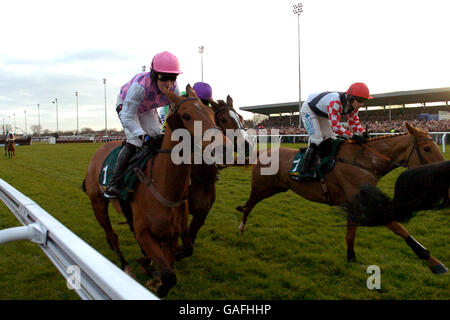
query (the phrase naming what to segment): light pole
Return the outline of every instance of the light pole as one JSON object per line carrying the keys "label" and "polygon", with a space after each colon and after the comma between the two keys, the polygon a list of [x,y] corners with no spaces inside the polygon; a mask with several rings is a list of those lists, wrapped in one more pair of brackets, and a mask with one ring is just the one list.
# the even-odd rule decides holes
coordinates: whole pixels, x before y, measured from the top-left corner
{"label": "light pole", "polygon": [[57,134],[59,130],[58,115],[58,101],[56,97],[55,100],[56,101],[51,101],[55,104],[56,108],[56,134]]}
{"label": "light pole", "polygon": [[13,113],[14,119],[14,128],[13,131],[15,135],[16,133],[16,118],[15,113]]}
{"label": "light pole", "polygon": [[78,93],[76,90],[75,94],[76,98],[76,107],[77,123],[77,130],[76,132],[78,136],[79,133],[79,119],[78,115],[79,117],[78,112]]}
{"label": "light pole", "polygon": [[292,6],[294,7],[293,12],[293,13],[297,15],[298,19],[298,63],[299,73],[298,71],[299,77],[299,127],[302,127],[301,114],[300,115],[301,103],[301,74],[300,69],[301,65],[300,58],[300,15],[303,11],[303,5],[304,4],[300,3]]}
{"label": "light pole", "polygon": [[105,136],[109,135],[107,133],[107,111],[106,94],[106,80],[104,77],[103,81],[104,87],[104,91],[105,107]]}
{"label": "light pole", "polygon": [[201,79],[203,83],[203,57],[204,47],[203,45],[199,47],[199,52],[201,56]]}
{"label": "light pole", "polygon": [[38,110],[38,135],[40,138],[40,131],[41,127],[40,122],[40,111],[39,104],[37,104]]}
{"label": "light pole", "polygon": [[26,109],[24,110],[25,120],[25,135],[28,136],[27,131],[27,122],[26,113]]}

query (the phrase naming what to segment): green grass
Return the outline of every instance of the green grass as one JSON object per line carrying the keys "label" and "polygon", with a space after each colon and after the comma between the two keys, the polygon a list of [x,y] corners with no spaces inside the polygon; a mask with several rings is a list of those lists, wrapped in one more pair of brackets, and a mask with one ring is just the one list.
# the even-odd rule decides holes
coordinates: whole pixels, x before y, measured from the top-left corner
{"label": "green grass", "polygon": [[[346,259],[345,232],[345,216],[340,209],[307,201],[290,191],[265,200],[257,205],[250,216],[244,236],[237,233],[242,214],[234,208],[246,202],[250,191],[251,169],[229,168],[222,171],[217,186],[217,200],[197,238],[194,256],[174,264],[178,282],[165,299],[373,299],[450,299],[449,274],[437,276],[430,272],[425,262],[418,259],[405,242],[384,227],[358,229],[355,246],[357,261],[349,264]],[[0,158],[0,177],[30,198],[111,261],[118,265],[118,260],[105,241],[104,233],[94,217],[88,198],[80,189],[90,158],[100,145],[96,144],[34,144],[30,146],[18,146],[16,159]],[[64,279],[36,244],[24,241],[0,245],[0,299],[78,299],[77,295],[67,287]],[[448,242],[450,236],[449,213],[447,209],[439,211],[422,211],[405,226],[415,238],[428,248],[436,258],[450,266],[450,253]],[[129,261],[138,280],[144,285],[148,279],[135,261],[140,257],[140,251],[127,226],[119,223],[126,220],[111,209],[111,221],[120,238],[122,251]],[[381,269],[381,290],[367,290],[366,283],[368,276],[366,270],[369,265],[378,265]],[[0,230],[21,225],[4,204],[0,202]],[[396,169],[378,183],[383,191],[392,196],[395,179],[403,169]],[[450,161],[450,151],[444,157]]]}

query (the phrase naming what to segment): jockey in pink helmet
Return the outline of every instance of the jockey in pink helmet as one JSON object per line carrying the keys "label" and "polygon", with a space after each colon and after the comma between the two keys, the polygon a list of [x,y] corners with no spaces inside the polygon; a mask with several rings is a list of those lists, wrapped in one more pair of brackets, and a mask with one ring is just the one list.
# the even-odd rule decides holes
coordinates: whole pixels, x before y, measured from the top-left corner
{"label": "jockey in pink helmet", "polygon": [[[324,140],[330,138],[334,139],[337,135],[346,138],[350,138],[359,143],[363,143],[367,137],[364,129],[361,125],[358,114],[359,108],[363,106],[366,100],[374,98],[370,96],[368,87],[362,82],[352,83],[346,92],[324,92],[311,94],[303,104],[300,111],[303,123],[308,133],[310,145],[305,153],[304,164],[298,178],[302,181],[309,181],[315,179],[315,173],[312,167],[315,152],[319,144]],[[340,125],[342,115],[347,117],[347,128]]]}
{"label": "jockey in pink helmet", "polygon": [[128,162],[135,153],[137,149],[145,145],[149,146],[156,149],[160,146],[162,139],[162,126],[161,121],[158,115],[157,108],[163,107],[169,103],[168,98],[162,93],[162,89],[168,89],[180,95],[176,80],[178,75],[182,73],[180,69],[180,65],[177,57],[169,52],[165,51],[154,55],[151,63],[150,72],[144,72],[136,75],[122,87],[117,98],[116,110],[126,135],[126,142],[119,154],[110,185],[105,189],[104,197],[110,199],[117,198],[120,193],[122,186],[122,176],[127,166]]}

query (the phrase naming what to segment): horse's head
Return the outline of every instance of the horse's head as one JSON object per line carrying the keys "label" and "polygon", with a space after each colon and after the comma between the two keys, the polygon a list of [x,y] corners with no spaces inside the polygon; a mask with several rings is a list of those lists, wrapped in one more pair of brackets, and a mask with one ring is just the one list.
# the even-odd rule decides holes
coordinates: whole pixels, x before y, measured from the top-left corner
{"label": "horse's head", "polygon": [[413,167],[426,164],[443,161],[445,160],[440,151],[438,147],[433,141],[431,137],[428,132],[414,127],[407,122],[403,123],[409,135],[413,137],[412,146],[406,149],[405,164],[409,167]]}
{"label": "horse's head", "polygon": [[210,103],[213,109],[216,123],[222,130],[225,134],[227,129],[234,131],[234,141],[235,151],[237,151],[238,145],[238,136],[241,135],[245,144],[245,153],[247,157],[253,146],[253,144],[250,140],[242,123],[243,121],[243,117],[237,113],[233,106],[233,100],[228,94],[227,101],[219,100],[216,102],[210,98]]}
{"label": "horse's head", "polygon": [[[192,137],[196,134],[200,134],[203,136],[206,131],[210,129],[215,129],[219,130],[215,124],[213,111],[202,103],[190,85],[187,85],[186,90],[186,96],[179,96],[169,90],[163,90],[163,92],[168,98],[171,105],[171,109],[167,118],[167,123],[171,132],[181,128],[188,130]],[[199,125],[195,131],[195,122],[201,122],[201,131],[198,131]],[[202,146],[203,148],[210,143],[207,141],[203,141]],[[221,134],[223,138],[223,144],[227,144],[226,137]]]}

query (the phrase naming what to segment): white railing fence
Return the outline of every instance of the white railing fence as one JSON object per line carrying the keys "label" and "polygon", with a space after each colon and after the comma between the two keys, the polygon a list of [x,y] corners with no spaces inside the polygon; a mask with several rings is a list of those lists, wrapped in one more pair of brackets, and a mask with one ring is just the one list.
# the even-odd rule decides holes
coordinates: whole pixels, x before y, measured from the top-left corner
{"label": "white railing fence", "polygon": [[24,226],[0,230],[0,244],[12,241],[23,240],[29,240],[38,244],[51,261],[65,278],[69,288],[73,289],[84,300],[159,300],[157,297],[104,257],[49,214],[33,201],[0,178],[0,198]]}
{"label": "white railing fence", "polygon": [[[272,135],[271,134],[267,135],[249,135],[253,143],[260,142],[265,143],[269,142],[267,137],[278,137],[278,143],[298,143],[302,142],[307,143],[308,139],[308,135],[304,134]],[[430,132],[430,136],[435,140],[436,144],[442,144],[442,152],[445,153],[446,149],[446,138],[449,132]],[[396,134],[394,133],[370,133],[371,136],[376,135],[383,135]]]}

